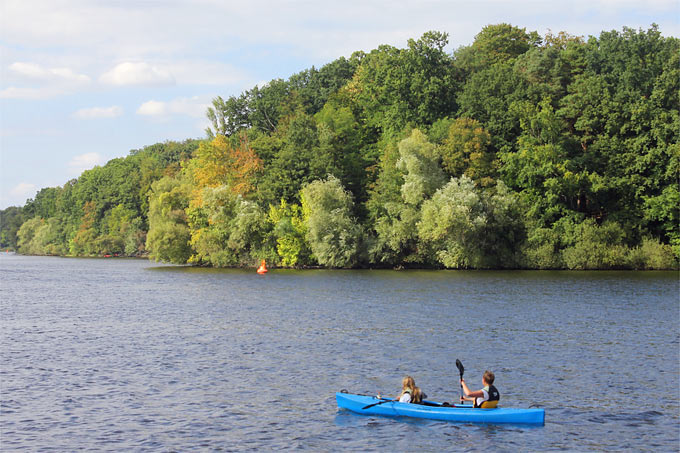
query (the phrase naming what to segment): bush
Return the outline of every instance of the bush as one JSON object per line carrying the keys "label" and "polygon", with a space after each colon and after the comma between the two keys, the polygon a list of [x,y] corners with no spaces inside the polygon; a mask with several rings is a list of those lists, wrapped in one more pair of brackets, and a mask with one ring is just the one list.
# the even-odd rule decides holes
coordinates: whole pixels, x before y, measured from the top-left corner
{"label": "bush", "polygon": [[52,217],[46,220],[36,217],[25,222],[20,228],[17,233],[18,241],[18,249],[19,253],[30,255],[62,255],[66,253],[63,236],[63,229],[58,219]]}
{"label": "bush", "polygon": [[650,238],[643,238],[641,245],[630,250],[628,260],[631,268],[636,269],[646,269],[650,270],[655,269],[661,270],[670,269],[678,269],[678,261],[674,254],[671,246],[666,244],[662,244],[657,240]]}
{"label": "bush", "polygon": [[523,266],[532,269],[560,269],[564,267],[560,251],[560,236],[558,232],[552,229],[546,228],[538,228],[530,231],[528,238],[523,247],[521,254],[524,260]]}
{"label": "bush", "polygon": [[562,251],[562,257],[567,268],[574,270],[608,269],[627,268],[629,261],[627,248],[623,243],[624,233],[621,227],[615,222],[605,222],[599,227],[592,218],[574,226],[573,232],[574,245],[566,248]]}

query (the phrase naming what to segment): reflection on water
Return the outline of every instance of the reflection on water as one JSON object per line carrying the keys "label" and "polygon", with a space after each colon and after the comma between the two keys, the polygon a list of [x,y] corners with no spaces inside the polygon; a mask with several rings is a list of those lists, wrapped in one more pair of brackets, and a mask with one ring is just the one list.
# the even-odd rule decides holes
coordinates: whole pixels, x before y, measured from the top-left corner
{"label": "reflection on water", "polygon": [[[251,270],[222,270],[164,266],[140,260],[97,260],[27,257],[0,254],[0,365],[2,449],[113,450],[271,450],[275,449],[393,451],[458,449],[531,450],[677,450],[680,428],[678,395],[668,390],[679,388],[678,274],[673,272],[493,272],[417,271],[302,271],[274,270],[262,277]],[[333,392],[345,388],[356,393],[396,395],[403,375],[411,374],[431,399],[453,401],[458,395],[457,357],[464,362],[467,382],[476,387],[485,368],[495,371],[503,405],[521,407],[536,405],[546,408],[545,428],[464,424],[360,416],[337,409]],[[649,407],[650,395],[670,396]]]}

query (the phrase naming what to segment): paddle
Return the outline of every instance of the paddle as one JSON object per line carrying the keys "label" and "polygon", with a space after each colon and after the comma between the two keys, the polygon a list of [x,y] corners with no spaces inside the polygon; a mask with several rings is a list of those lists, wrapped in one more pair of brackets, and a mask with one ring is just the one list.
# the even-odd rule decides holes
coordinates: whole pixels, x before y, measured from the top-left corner
{"label": "paddle", "polygon": [[363,407],[362,410],[364,410],[372,407],[378,405],[388,402],[394,402],[399,400],[397,399],[392,400],[388,399],[385,399],[385,400],[377,402],[377,403],[370,404]]}
{"label": "paddle", "polygon": [[[463,379],[464,369],[463,365],[459,359],[456,359],[456,365],[459,371],[460,375],[460,380],[462,380]],[[464,396],[462,383],[461,382],[460,389],[461,387],[460,393],[461,395],[461,399],[462,401]]]}

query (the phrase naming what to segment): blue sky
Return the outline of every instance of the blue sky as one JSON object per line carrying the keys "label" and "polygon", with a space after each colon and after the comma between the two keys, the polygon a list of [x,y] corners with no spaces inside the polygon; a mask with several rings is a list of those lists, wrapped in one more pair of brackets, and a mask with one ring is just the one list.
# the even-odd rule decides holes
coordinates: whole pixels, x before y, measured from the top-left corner
{"label": "blue sky", "polygon": [[417,38],[430,29],[449,32],[449,51],[471,42],[484,25],[505,22],[541,33],[563,31],[585,37],[625,26],[645,29],[657,22],[663,35],[680,37],[680,2],[676,0],[577,0],[571,1],[459,0],[385,1],[361,0],[328,1],[128,0],[0,0],[0,209],[13,205],[22,205],[42,187],[60,186],[89,168],[128,154],[132,150],[161,141],[203,137],[207,122],[204,112],[213,97],[234,95],[275,78],[286,78],[313,65],[317,67],[358,50],[369,51],[384,43],[403,48],[409,38]]}

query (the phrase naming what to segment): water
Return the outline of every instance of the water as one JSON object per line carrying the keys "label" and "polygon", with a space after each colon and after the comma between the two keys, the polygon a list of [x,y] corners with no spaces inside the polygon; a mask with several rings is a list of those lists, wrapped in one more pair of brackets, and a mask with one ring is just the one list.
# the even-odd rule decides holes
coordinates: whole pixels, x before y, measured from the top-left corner
{"label": "water", "polygon": [[[677,451],[680,447],[680,318],[679,281],[677,272],[274,271],[261,277],[252,270],[213,270],[164,266],[141,260],[43,258],[0,254],[0,448],[4,451],[225,451],[290,449],[312,451],[570,450],[587,451],[618,450]],[[333,393],[343,388],[356,393],[397,395],[403,375],[411,374],[431,399],[454,401],[459,392],[456,357],[464,363],[467,383],[478,389],[484,369],[494,370],[503,406],[524,407],[537,404],[546,409],[545,427],[479,425],[361,416],[337,409]]]}

